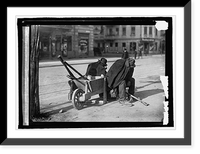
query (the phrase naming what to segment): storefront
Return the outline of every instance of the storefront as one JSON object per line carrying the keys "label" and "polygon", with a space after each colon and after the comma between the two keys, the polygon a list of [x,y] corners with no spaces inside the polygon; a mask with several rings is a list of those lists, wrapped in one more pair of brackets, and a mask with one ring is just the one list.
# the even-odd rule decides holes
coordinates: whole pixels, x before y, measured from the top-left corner
{"label": "storefront", "polygon": [[78,49],[79,56],[84,56],[82,57],[87,56],[89,55],[89,34],[87,33],[78,33],[78,47],[79,51]]}
{"label": "storefront", "polygon": [[48,33],[41,33],[40,36],[39,49],[40,57],[39,55],[40,59],[46,59],[50,57],[50,53],[49,53],[51,45],[50,47],[50,34]]}
{"label": "storefront", "polygon": [[94,56],[93,49],[93,27],[88,25],[46,25],[42,25],[40,28],[40,37],[39,46],[40,60],[56,60],[58,55],[60,55],[64,58],[86,57],[90,56]]}
{"label": "storefront", "polygon": [[47,26],[49,27],[42,26],[40,30],[40,37],[39,46],[40,60],[51,59],[57,59],[58,54],[59,55],[62,55],[63,57],[67,57],[70,51],[71,53],[72,51],[72,34],[73,34],[71,29],[66,29],[51,27]]}
{"label": "storefront", "polygon": [[139,46],[140,50],[143,50],[143,53],[146,54],[154,54],[159,53],[160,48],[159,50],[161,44],[161,40],[159,39],[154,39],[144,38],[139,42]]}
{"label": "storefront", "polygon": [[130,48],[129,49],[130,53],[133,53],[136,49],[136,42],[130,42]]}
{"label": "storefront", "polygon": [[159,49],[161,54],[164,54],[166,50],[165,40],[162,40],[160,43],[160,49]]}
{"label": "storefront", "polygon": [[142,45],[143,43],[143,53],[146,54],[152,53],[154,49],[153,50],[155,39],[149,38],[142,38],[141,43]]}
{"label": "storefront", "polygon": [[72,51],[72,36],[63,36],[62,39],[61,49],[62,53],[63,56],[66,57],[68,56],[70,51]]}

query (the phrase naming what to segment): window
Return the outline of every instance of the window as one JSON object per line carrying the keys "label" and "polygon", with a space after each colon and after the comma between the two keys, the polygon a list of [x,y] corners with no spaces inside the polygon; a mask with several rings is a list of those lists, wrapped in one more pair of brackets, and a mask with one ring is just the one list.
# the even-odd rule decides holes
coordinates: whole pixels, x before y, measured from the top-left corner
{"label": "window", "polygon": [[160,35],[162,37],[166,36],[165,35],[165,30],[161,30]]}
{"label": "window", "polygon": [[43,34],[42,32],[41,37],[41,46],[40,44],[41,48],[40,48],[43,52],[47,52],[49,49],[49,35],[47,34]]}
{"label": "window", "polygon": [[72,36],[67,36],[68,47],[68,51],[72,51]]}
{"label": "window", "polygon": [[116,28],[116,35],[119,35],[119,28]]}
{"label": "window", "polygon": [[144,35],[147,35],[147,27],[144,27]]}
{"label": "window", "polygon": [[149,35],[152,35],[152,27],[149,27]]}
{"label": "window", "polygon": [[61,36],[56,36],[56,51],[60,51],[61,49]]}
{"label": "window", "polygon": [[72,36],[63,36],[62,41],[62,47],[63,45],[62,50],[71,51],[72,49]]}
{"label": "window", "polygon": [[113,43],[110,43],[110,47],[113,47]]}
{"label": "window", "polygon": [[103,25],[101,25],[100,32],[100,34],[103,34],[104,33],[104,29]]}
{"label": "window", "polygon": [[133,42],[130,42],[130,51],[134,50],[133,49]]}
{"label": "window", "polygon": [[43,46],[42,44],[43,47],[43,51],[46,52],[48,51],[49,46],[48,42],[43,42]]}
{"label": "window", "polygon": [[158,34],[158,31],[156,27],[155,29],[155,36],[159,35]]}
{"label": "window", "polygon": [[115,42],[115,49],[118,54],[118,44],[119,43]]}
{"label": "window", "polygon": [[122,47],[126,47],[126,43],[122,43]]}
{"label": "window", "polygon": [[122,30],[122,35],[125,36],[126,34],[126,27],[123,27]]}
{"label": "window", "polygon": [[110,27],[109,31],[109,35],[112,35],[112,29]]}
{"label": "window", "polygon": [[157,42],[155,42],[155,51],[157,51]]}
{"label": "window", "polygon": [[135,27],[131,27],[131,36],[135,36]]}

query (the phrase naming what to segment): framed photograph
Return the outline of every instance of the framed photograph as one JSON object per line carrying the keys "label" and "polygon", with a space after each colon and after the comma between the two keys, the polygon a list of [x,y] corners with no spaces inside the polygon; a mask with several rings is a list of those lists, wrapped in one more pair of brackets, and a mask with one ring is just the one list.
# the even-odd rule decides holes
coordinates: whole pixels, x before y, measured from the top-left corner
{"label": "framed photograph", "polygon": [[[7,114],[7,122],[5,126],[7,134],[2,141],[1,145],[191,145],[191,139],[191,13],[191,1],[186,1],[176,6],[166,5],[159,6],[105,7],[56,7],[26,8],[8,7],[7,22],[7,58],[15,63],[15,68],[8,63],[7,100],[6,108]],[[10,78],[15,75],[14,79]]]}
{"label": "framed photograph", "polygon": [[[54,18],[18,19],[19,43],[20,41],[19,51],[24,50],[21,57],[27,57],[26,46],[30,48],[30,51],[36,50],[29,56],[29,65],[25,63],[27,58],[22,59],[22,70],[27,70],[31,71],[33,66],[33,72],[26,76],[25,71],[20,78],[25,85],[21,88],[26,88],[26,83],[29,78],[30,85],[24,91],[24,95],[34,100],[34,104],[19,103],[19,122],[20,120],[19,128],[37,128],[76,128],[139,127],[174,127],[173,110],[173,94],[166,92],[164,85],[165,76],[168,76],[168,92],[172,91],[172,84],[173,72],[171,59],[172,47],[172,18],[164,17],[126,17],[88,18]],[[126,81],[127,93],[123,95],[121,88],[122,81]],[[135,62],[135,67],[130,67],[125,65],[132,58]],[[167,109],[167,114],[163,115],[165,106]],[[161,31],[158,25],[165,25]],[[151,64],[150,72],[148,72],[148,64]],[[102,57],[107,68],[103,67]],[[107,98],[105,98],[104,90],[106,92]],[[141,103],[135,108],[136,103]],[[122,58],[123,54],[128,56]],[[150,108],[150,101],[153,103]],[[166,50],[171,51],[166,54]],[[169,105],[165,104],[170,101]],[[33,56],[34,60],[30,60]],[[37,55],[36,51],[40,52]],[[102,75],[106,77],[99,77]],[[146,98],[150,99],[145,101]],[[146,72],[144,76],[143,72]],[[137,68],[139,69],[136,73]]]}

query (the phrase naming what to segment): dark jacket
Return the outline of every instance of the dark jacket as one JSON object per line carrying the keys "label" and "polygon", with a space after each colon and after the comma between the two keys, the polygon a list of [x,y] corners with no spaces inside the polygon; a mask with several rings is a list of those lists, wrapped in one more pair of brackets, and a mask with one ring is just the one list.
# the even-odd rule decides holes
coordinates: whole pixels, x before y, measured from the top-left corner
{"label": "dark jacket", "polygon": [[129,81],[132,76],[134,71],[134,67],[130,67],[129,59],[125,60],[126,59],[120,59],[116,61],[115,61],[111,67],[110,68],[107,74],[107,77],[108,87],[112,89],[116,88],[123,80]]}
{"label": "dark jacket", "polygon": [[96,61],[98,62],[91,63],[89,64],[87,69],[86,72],[86,76],[90,75],[93,76],[101,76],[101,74],[106,75],[107,71],[106,73],[106,69],[100,61]]}

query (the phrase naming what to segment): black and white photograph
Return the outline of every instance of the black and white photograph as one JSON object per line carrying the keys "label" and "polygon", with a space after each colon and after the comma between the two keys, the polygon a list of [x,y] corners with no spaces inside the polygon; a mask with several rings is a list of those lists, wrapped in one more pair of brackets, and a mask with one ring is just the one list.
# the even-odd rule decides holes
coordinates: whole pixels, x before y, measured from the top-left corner
{"label": "black and white photograph", "polygon": [[191,53],[191,1],[174,4],[165,2],[154,6],[150,2],[148,6],[140,5],[125,7],[63,7],[7,7],[7,103],[3,103],[2,109],[7,112],[1,117],[6,118],[4,133],[2,145],[107,145],[133,146],[142,145],[191,145]]}
{"label": "black and white photograph", "polygon": [[19,128],[74,128],[135,127],[174,127],[173,104],[173,90],[172,35],[172,17],[140,17],[122,18],[118,17],[112,18],[41,18],[17,18],[18,27],[19,63],[21,66],[21,75],[19,79],[22,89],[21,102],[19,102]]}

